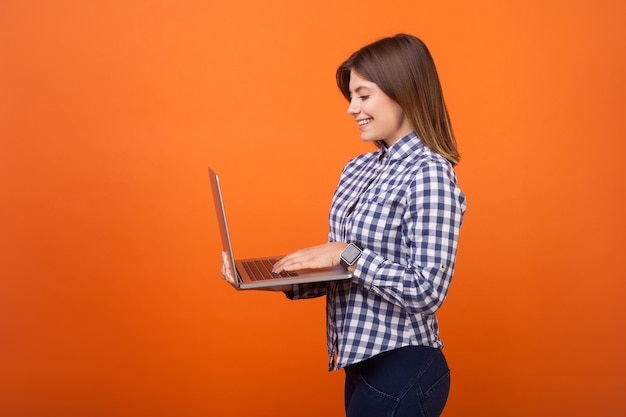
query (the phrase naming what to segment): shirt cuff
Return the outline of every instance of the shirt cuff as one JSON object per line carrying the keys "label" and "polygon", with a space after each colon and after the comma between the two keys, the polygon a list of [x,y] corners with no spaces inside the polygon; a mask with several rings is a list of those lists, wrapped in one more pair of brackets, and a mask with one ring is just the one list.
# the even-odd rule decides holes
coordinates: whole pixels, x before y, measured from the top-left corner
{"label": "shirt cuff", "polygon": [[385,261],[369,249],[363,249],[362,255],[356,263],[356,268],[353,274],[353,281],[361,285],[369,290],[374,286],[376,273],[380,266]]}

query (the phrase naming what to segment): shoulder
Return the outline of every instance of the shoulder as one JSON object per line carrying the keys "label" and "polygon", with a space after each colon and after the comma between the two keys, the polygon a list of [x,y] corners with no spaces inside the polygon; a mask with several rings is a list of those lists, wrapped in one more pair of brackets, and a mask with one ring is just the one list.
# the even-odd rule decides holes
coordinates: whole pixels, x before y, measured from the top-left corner
{"label": "shoulder", "polygon": [[433,179],[440,178],[452,179],[456,183],[456,176],[453,167],[450,162],[440,155],[425,146],[405,161],[405,163],[414,180],[429,178]]}
{"label": "shoulder", "polygon": [[459,188],[456,175],[452,164],[442,156],[425,147],[411,164],[410,184],[409,189],[416,195],[442,194],[458,196],[463,201],[462,192]]}
{"label": "shoulder", "polygon": [[379,151],[373,151],[371,152],[365,153],[357,156],[349,160],[344,167],[343,170],[344,173],[348,173],[352,171],[359,170],[364,167],[369,165],[377,160],[379,156]]}

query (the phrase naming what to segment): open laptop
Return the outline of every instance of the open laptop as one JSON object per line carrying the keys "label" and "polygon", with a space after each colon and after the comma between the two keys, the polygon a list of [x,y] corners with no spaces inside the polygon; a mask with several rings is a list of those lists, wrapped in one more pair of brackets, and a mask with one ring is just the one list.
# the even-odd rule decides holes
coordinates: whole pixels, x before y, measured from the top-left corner
{"label": "open laptop", "polygon": [[221,188],[218,175],[209,167],[209,174],[217,218],[220,231],[223,249],[232,265],[232,269],[235,273],[236,282],[231,284],[238,289],[246,289],[267,288],[286,285],[327,281],[350,279],[353,275],[342,266],[338,265],[334,267],[293,271],[284,271],[279,275],[271,272],[273,264],[279,260],[281,256],[256,258],[237,260],[234,256],[226,219]]}

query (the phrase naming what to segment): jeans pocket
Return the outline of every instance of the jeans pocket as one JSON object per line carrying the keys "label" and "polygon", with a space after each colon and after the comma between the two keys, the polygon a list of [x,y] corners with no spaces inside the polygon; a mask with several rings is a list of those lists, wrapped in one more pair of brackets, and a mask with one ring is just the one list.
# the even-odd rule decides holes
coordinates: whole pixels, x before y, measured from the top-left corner
{"label": "jeans pocket", "polygon": [[427,417],[435,417],[440,416],[446,404],[450,389],[450,371],[447,371],[444,375],[435,382],[432,386],[422,393],[424,416]]}
{"label": "jeans pocket", "polygon": [[385,387],[375,387],[363,377],[357,369],[358,365],[353,365],[353,369],[349,371],[348,377],[351,382],[345,386],[350,386],[351,392],[346,398],[346,417],[384,417],[393,416],[393,410],[397,409],[398,400],[395,396],[380,389]]}

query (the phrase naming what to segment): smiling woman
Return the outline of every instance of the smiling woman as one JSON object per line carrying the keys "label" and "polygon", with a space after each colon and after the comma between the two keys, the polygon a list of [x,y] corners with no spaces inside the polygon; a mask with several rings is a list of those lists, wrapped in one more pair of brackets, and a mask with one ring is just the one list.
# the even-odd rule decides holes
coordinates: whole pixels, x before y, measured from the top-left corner
{"label": "smiling woman", "polygon": [[[464,216],[451,291],[436,315],[453,381],[444,415],[493,417],[562,416],[626,416],[623,388],[626,369],[625,297],[626,177],[622,159],[626,152],[626,53],[626,2],[615,0],[360,1],[356,17],[354,2],[273,0],[209,1],[1,0],[0,5],[0,416],[298,416],[342,416],[345,372],[326,372],[324,298],[292,303],[279,293],[237,292],[220,279],[220,246],[205,168],[213,163],[226,180],[237,253],[275,255],[325,242],[331,201],[342,168],[352,157],[376,149],[362,135],[333,79],[338,65],[361,46],[401,30],[421,37],[433,54],[462,157],[455,171],[471,208]],[[423,197],[380,188],[405,148],[402,139],[365,163],[361,158],[346,167],[331,218],[348,236],[331,235],[339,244],[362,241],[363,253],[351,268],[372,280],[350,287],[413,311],[436,308],[436,292],[418,303],[384,285],[383,273],[410,294],[409,282],[387,272],[411,258],[418,245],[399,255],[381,245],[405,240],[397,213]],[[368,338],[376,348],[391,341],[372,333],[388,323],[364,309],[365,326],[350,328],[359,312],[333,303],[331,335],[338,334],[342,357]],[[403,108],[404,99],[373,71],[353,68]],[[360,373],[367,382],[380,381],[373,370],[382,358]],[[389,315],[400,334],[410,328]],[[365,264],[381,268],[381,275],[369,275]],[[383,255],[373,264],[371,247]],[[416,135],[429,141],[426,129]]]}
{"label": "smiling woman", "polygon": [[[350,102],[348,112],[358,123],[362,140],[378,143],[380,149],[355,157],[345,167],[331,205],[329,242],[290,253],[275,264],[274,272],[321,268],[342,265],[352,272],[352,279],[337,282],[294,285],[286,294],[291,300],[327,296],[327,346],[330,369],[345,369],[345,409],[348,417],[375,415],[413,416],[420,410],[430,416],[438,416],[446,405],[450,383],[448,365],[441,350],[436,313],[446,297],[454,271],[458,236],[466,206],[464,195],[457,185],[453,164],[458,161],[454,139],[443,101],[434,63],[422,42],[413,36],[402,34],[380,40],[357,51],[337,69],[338,86]],[[232,273],[226,270],[225,279],[232,280]]]}
{"label": "smiling woman", "polygon": [[[400,132],[414,129],[425,145],[446,158],[454,165],[458,163],[459,157],[438,74],[432,57],[426,45],[419,39],[413,36],[401,34],[394,37],[394,42],[382,41],[367,46],[353,54],[337,71],[337,83],[344,96],[351,101],[350,113],[356,109],[352,105],[352,97],[355,92],[358,98],[369,98],[369,96],[360,92],[356,88],[366,88],[375,93],[380,92],[389,97],[404,113],[403,117],[398,119]],[[404,126],[404,117],[408,118],[408,126]],[[389,140],[384,138],[378,138],[374,140]]]}

